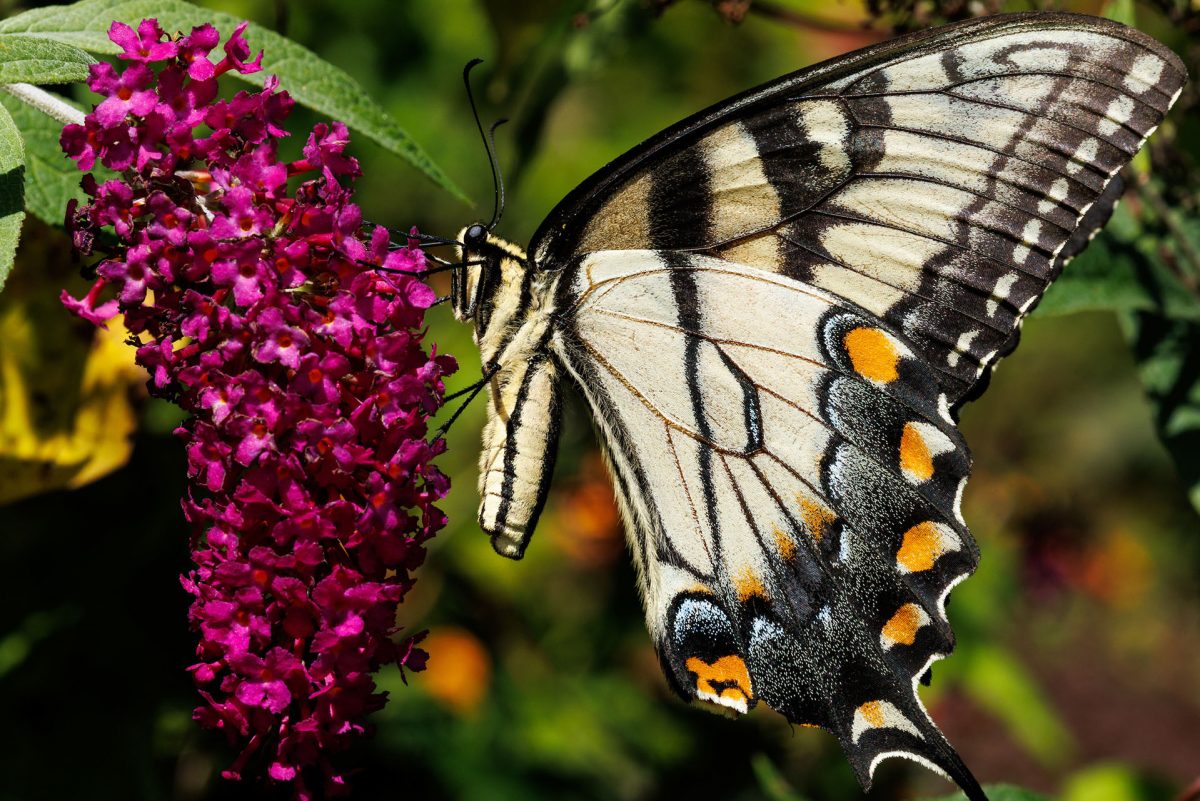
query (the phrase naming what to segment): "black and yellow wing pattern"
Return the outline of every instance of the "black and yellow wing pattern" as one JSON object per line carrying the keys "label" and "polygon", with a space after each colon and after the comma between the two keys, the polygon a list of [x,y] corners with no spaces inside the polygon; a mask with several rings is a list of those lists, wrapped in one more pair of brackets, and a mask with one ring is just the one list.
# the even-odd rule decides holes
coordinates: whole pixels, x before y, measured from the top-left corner
{"label": "black and yellow wing pattern", "polygon": [[[540,348],[586,395],[607,453],[640,576],[649,627],[671,684],[681,696],[744,712],[762,700],[796,723],[821,725],[836,734],[864,785],[886,756],[911,757],[952,776],[974,801],[985,796],[922,707],[915,685],[955,644],[944,606],[951,589],[974,570],[979,554],[959,509],[971,462],[953,413],[982,390],[992,365],[1015,346],[1021,321],[1062,268],[1106,220],[1120,194],[1118,174],[1162,120],[1187,77],[1171,51],[1136,30],[1090,16],[1030,14],[985,18],[912,35],[816,66],[722,103],[656,136],[591,177],[548,216],[529,247],[531,323],[507,327],[506,352],[524,365]],[[554,420],[522,409],[515,394],[504,419],[519,421],[491,451],[512,455],[533,426],[554,429]],[[537,510],[514,536],[523,543]]]}

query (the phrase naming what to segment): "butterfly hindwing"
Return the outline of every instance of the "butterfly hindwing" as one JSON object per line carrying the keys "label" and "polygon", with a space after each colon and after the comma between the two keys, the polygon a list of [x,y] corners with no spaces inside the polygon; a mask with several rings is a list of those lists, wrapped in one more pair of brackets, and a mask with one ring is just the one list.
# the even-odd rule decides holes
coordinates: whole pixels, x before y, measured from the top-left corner
{"label": "butterfly hindwing", "polygon": [[710,257],[657,251],[605,251],[582,256],[559,279],[553,351],[586,392],[606,441],[646,598],[648,621],[669,678],[680,695],[745,711],[761,698],[794,722],[821,725],[836,733],[865,781],[880,754],[897,752],[920,757],[969,784],[970,778],[923,711],[915,694],[914,681],[954,645],[943,604],[948,589],[972,571],[978,554],[957,507],[970,460],[935,379],[903,335],[845,300],[780,275]]}
{"label": "butterfly hindwing", "polygon": [[1159,123],[1186,79],[1181,63],[1168,49],[1134,30],[1096,17],[1039,14],[982,19],[918,34],[783,79],[671,129],[613,164],[554,210],[535,238],[532,251],[540,263],[594,250],[650,248],[699,252],[791,276],[844,297],[902,330],[937,375],[953,407],[969,398],[996,359],[1013,349],[1020,321],[1057,274],[1067,242],[1086,243],[1108,214],[1086,216],[1112,179]]}

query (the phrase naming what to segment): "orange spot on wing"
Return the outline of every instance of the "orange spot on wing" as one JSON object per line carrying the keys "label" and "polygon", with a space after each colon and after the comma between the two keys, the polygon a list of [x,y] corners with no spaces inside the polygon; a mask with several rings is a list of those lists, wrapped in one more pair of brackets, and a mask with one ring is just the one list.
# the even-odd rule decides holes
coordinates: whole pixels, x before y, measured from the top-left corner
{"label": "orange spot on wing", "polygon": [[820,542],[824,535],[828,526],[836,520],[836,516],[833,512],[801,495],[796,495],[801,509],[801,519],[813,538],[815,542]]}
{"label": "orange spot on wing", "polygon": [[[705,693],[733,700],[744,700],[748,702],[753,697],[749,673],[744,661],[736,655],[729,655],[718,659],[710,664],[697,657],[689,657],[685,664],[686,668],[697,676],[696,688],[698,693]],[[718,684],[722,689],[717,690]]]}
{"label": "orange spot on wing", "polygon": [[726,687],[720,692],[720,697],[729,699],[736,702],[739,701],[748,704],[749,699],[743,691],[739,688],[733,687]]}
{"label": "orange spot on wing", "polygon": [[908,474],[919,481],[927,481],[933,476],[934,468],[932,457],[928,446],[915,425],[910,422],[904,425],[900,443],[900,466]]}
{"label": "orange spot on wing", "polygon": [[843,341],[855,372],[870,380],[886,383],[896,380],[898,376],[899,353],[889,336],[878,329],[859,327],[853,329],[846,334]]}
{"label": "orange spot on wing", "polygon": [[882,630],[883,637],[896,643],[906,645],[914,644],[917,630],[921,627],[920,609],[914,603],[909,603],[900,607],[892,617],[884,626]]}
{"label": "orange spot on wing", "polygon": [[882,727],[885,723],[885,717],[880,702],[873,701],[862,704],[857,710],[868,724],[875,728]]}
{"label": "orange spot on wing", "polygon": [[735,586],[739,601],[744,602],[755,596],[765,599],[767,598],[767,593],[761,579],[755,575],[749,567],[743,569],[735,581]]}
{"label": "orange spot on wing", "polygon": [[778,551],[783,559],[789,561],[795,557],[797,549],[797,544],[792,538],[777,525],[773,525],[773,536]]}
{"label": "orange spot on wing", "polygon": [[906,532],[896,558],[898,564],[915,573],[931,569],[936,561],[944,552],[941,535],[932,521],[926,521],[913,527]]}

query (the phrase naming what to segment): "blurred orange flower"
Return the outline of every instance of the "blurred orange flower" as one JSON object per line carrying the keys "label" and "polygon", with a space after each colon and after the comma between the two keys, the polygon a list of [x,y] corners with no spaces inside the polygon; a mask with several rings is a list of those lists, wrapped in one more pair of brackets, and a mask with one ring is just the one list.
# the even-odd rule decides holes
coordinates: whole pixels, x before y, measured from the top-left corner
{"label": "blurred orange flower", "polygon": [[1085,556],[1079,581],[1090,593],[1109,604],[1118,607],[1129,607],[1141,600],[1147,590],[1153,567],[1150,556],[1144,544],[1127,530],[1115,530],[1102,538]]}
{"label": "blurred orange flower", "polygon": [[578,476],[559,492],[551,512],[549,530],[551,541],[571,560],[582,567],[595,568],[607,566],[619,556],[623,548],[623,542],[620,519],[607,471],[600,456],[594,453],[584,459]]}
{"label": "blurred orange flower", "polygon": [[429,670],[420,674],[420,681],[430,695],[459,714],[469,714],[477,708],[487,692],[492,670],[491,658],[484,646],[476,636],[464,629],[453,627],[433,628],[420,646],[429,653]]}

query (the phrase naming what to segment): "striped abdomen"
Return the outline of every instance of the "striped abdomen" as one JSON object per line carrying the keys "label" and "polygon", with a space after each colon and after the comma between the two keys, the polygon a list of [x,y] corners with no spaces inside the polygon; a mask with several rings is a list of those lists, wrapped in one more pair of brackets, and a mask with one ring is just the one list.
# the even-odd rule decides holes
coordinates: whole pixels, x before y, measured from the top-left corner
{"label": "striped abdomen", "polygon": [[493,377],[489,387],[488,419],[483,432],[483,448],[480,465],[480,526],[488,533],[497,552],[512,559],[522,557],[544,503],[553,471],[559,427],[561,386],[557,366],[544,354],[534,354],[532,358],[507,364]]}

